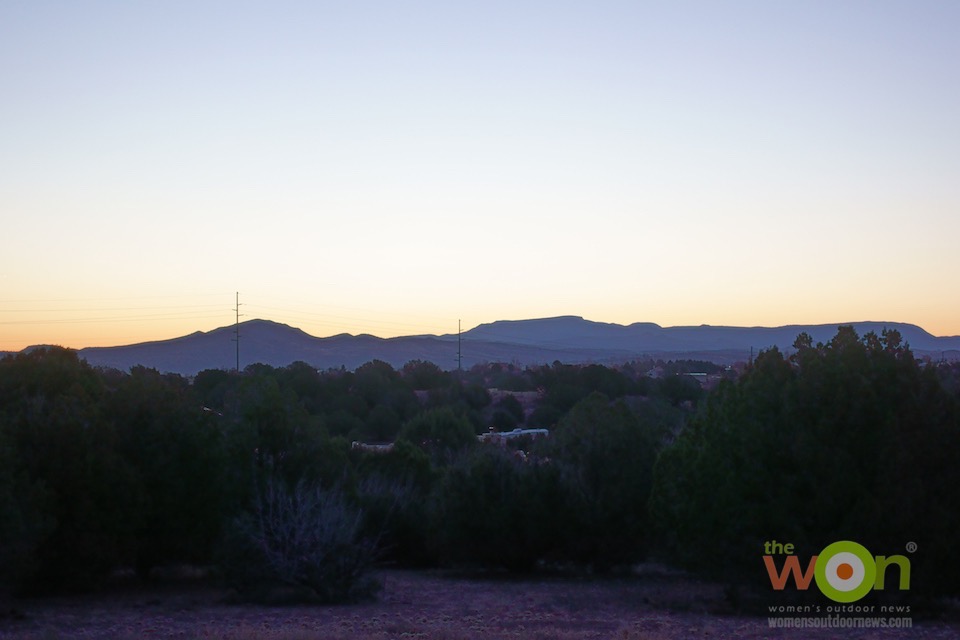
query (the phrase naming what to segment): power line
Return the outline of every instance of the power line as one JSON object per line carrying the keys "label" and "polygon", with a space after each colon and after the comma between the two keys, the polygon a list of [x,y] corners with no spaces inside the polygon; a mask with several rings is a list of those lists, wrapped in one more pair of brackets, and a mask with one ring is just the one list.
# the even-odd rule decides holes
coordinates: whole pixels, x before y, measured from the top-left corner
{"label": "power line", "polygon": [[105,323],[144,322],[171,320],[188,320],[211,319],[222,317],[221,315],[171,313],[167,314],[156,314],[132,316],[105,316],[78,318],[71,318],[49,319],[0,321],[0,325],[19,325],[23,326],[40,325],[81,324],[94,323],[101,324]]}
{"label": "power line", "polygon": [[191,298],[209,298],[215,296],[223,295],[221,291],[214,293],[182,294],[154,295],[130,295],[107,297],[64,297],[48,298],[42,297],[20,298],[8,298],[0,299],[0,304],[43,303],[58,302],[73,303],[71,302],[84,303],[103,301],[157,300],[176,298],[178,299]]}
{"label": "power line", "polygon": [[[119,312],[146,312],[163,311],[162,315],[200,312],[204,310],[211,310],[223,306],[215,304],[205,304],[203,305],[162,305],[115,307],[104,307],[93,305],[80,305],[68,307],[7,308],[0,309],[0,313],[33,313],[38,314],[61,313],[96,313]],[[177,311],[170,311],[170,309],[177,309]],[[125,317],[120,314],[116,317]]]}

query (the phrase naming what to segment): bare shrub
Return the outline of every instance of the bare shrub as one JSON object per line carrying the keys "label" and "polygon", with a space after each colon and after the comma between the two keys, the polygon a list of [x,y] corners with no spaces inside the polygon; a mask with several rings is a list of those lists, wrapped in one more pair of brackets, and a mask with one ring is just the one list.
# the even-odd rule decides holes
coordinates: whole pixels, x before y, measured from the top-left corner
{"label": "bare shrub", "polygon": [[369,573],[378,554],[378,539],[363,534],[363,513],[346,502],[340,488],[324,489],[320,485],[301,480],[291,489],[279,478],[271,474],[262,482],[255,494],[252,510],[237,519],[225,546],[222,564],[227,581],[244,597],[256,600],[274,600],[281,599],[332,602],[350,601],[373,595],[380,587]]}

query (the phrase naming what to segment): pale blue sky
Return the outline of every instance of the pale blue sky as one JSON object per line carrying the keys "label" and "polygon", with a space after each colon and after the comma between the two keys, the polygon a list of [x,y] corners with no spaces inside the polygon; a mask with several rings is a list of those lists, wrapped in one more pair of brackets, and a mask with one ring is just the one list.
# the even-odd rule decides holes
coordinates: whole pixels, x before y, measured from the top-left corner
{"label": "pale blue sky", "polygon": [[866,320],[912,321],[939,335],[960,334],[960,307],[954,285],[960,266],[960,2],[162,2],[16,2],[0,1],[0,209],[4,231],[0,270],[0,350],[53,341],[77,347],[168,337],[230,323],[234,291],[240,290],[245,313],[297,325],[314,334],[448,332],[493,320],[571,314],[620,323],[771,325]]}

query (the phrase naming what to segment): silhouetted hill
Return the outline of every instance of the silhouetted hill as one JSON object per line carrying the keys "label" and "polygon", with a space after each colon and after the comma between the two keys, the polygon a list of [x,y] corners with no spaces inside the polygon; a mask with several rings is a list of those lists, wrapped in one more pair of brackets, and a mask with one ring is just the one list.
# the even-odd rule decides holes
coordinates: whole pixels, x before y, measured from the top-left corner
{"label": "silhouetted hill", "polygon": [[[446,369],[456,368],[457,362],[457,346],[455,341],[436,336],[413,336],[386,339],[364,334],[358,335],[342,334],[324,338],[315,337],[287,325],[265,320],[252,320],[240,324],[240,367],[257,362],[281,367],[296,361],[303,361],[321,369],[345,367],[353,369],[374,359],[383,360],[396,367],[417,359],[430,361]],[[236,365],[236,348],[234,326],[227,326],[208,332],[198,332],[175,339],[126,346],[86,348],[79,351],[80,355],[93,365],[117,368],[123,370],[139,364],[160,370],[191,375],[201,370],[212,368],[233,369]],[[545,349],[520,345],[489,344],[475,341],[463,359],[463,366],[468,367],[480,362],[501,361],[527,363],[549,361],[559,358],[565,361],[581,362],[605,355],[574,349]]]}
{"label": "silhouetted hill", "polygon": [[[773,346],[788,350],[800,332],[808,332],[816,342],[826,342],[834,336],[838,325],[794,325],[774,328],[756,327],[662,327],[648,322],[623,325],[594,322],[571,316],[535,320],[505,321],[483,324],[462,334],[463,367],[485,362],[510,362],[523,365],[560,361],[567,363],[616,363],[644,357],[701,359],[728,364],[748,358],[752,347],[755,351]],[[324,338],[314,337],[297,328],[266,320],[251,320],[240,324],[240,368],[256,362],[280,367],[301,360],[321,369],[345,367],[351,370],[376,358],[397,367],[416,359],[430,361],[447,370],[457,367],[457,335],[413,336],[384,339],[375,336],[342,334]],[[93,365],[127,369],[138,364],[164,371],[190,375],[209,368],[233,369],[236,365],[236,345],[233,325],[206,332],[198,332],[175,339],[124,346],[80,349],[80,355]],[[939,358],[942,351],[960,351],[960,337],[937,338],[919,327],[903,323],[861,322],[853,324],[861,335],[869,331],[881,332],[885,328],[898,330],[918,354],[930,353]]]}
{"label": "silhouetted hill", "polygon": [[638,323],[622,325],[589,321],[577,316],[562,316],[536,320],[502,321],[480,325],[463,335],[485,340],[542,347],[561,345],[595,349],[641,352],[665,351],[669,352],[757,349],[776,346],[782,350],[790,348],[799,333],[806,332],[812,336],[814,343],[829,341],[836,333],[839,324],[852,324],[860,336],[872,331],[879,335],[884,329],[897,329],[914,350],[935,351],[960,348],[960,337],[939,339],[916,325],[892,322],[861,322],[814,325],[791,325],[773,328],[763,327],[733,327],[704,325],[696,326],[662,327],[653,323]]}

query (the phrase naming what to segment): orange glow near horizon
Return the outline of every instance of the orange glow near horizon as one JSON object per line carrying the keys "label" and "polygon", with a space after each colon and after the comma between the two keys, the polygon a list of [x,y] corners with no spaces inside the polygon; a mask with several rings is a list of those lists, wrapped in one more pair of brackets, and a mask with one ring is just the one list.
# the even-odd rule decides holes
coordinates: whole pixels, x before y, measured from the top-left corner
{"label": "orange glow near horizon", "polygon": [[[74,348],[119,346],[178,338],[197,331],[205,332],[235,324],[230,312],[216,316],[171,320],[125,320],[121,319],[97,320],[95,311],[88,319],[40,320],[21,325],[3,325],[0,351],[18,351],[29,346],[56,345]],[[805,313],[796,318],[774,313],[752,316],[743,311],[694,320],[681,316],[666,320],[639,316],[624,317],[614,314],[608,317],[574,312],[551,312],[538,315],[524,316],[508,315],[462,318],[462,329],[466,331],[481,324],[502,320],[519,320],[562,315],[580,315],[588,320],[628,325],[634,322],[653,322],[663,327],[708,325],[721,326],[766,326],[838,324],[867,321],[903,322],[917,325],[936,336],[960,336],[960,326],[955,317],[943,317],[939,323],[935,319],[925,323],[917,319],[862,315],[850,316],[840,319],[834,314]],[[457,329],[456,318],[434,323],[413,322],[407,317],[400,315],[395,323],[384,319],[366,320],[333,315],[311,319],[302,314],[275,313],[245,314],[241,322],[255,318],[269,320],[293,326],[317,337],[327,337],[342,333],[375,335],[384,338],[424,334],[454,334]]]}

